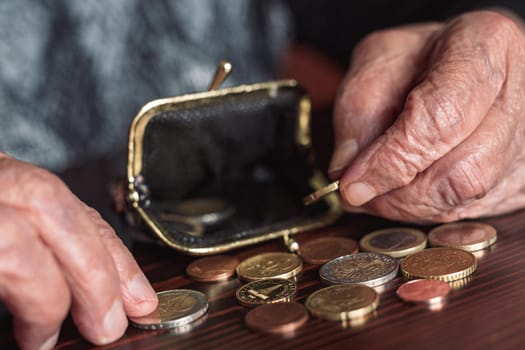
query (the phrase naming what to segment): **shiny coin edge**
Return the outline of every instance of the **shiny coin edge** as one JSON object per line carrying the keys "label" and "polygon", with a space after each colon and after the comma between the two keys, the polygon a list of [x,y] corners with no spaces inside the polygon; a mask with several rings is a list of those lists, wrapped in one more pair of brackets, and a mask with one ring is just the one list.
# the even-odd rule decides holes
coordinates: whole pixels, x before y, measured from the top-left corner
{"label": "shiny coin edge", "polygon": [[164,294],[169,294],[174,292],[181,293],[187,293],[195,296],[198,303],[200,302],[201,306],[197,308],[197,310],[181,316],[175,319],[151,323],[141,323],[136,321],[148,316],[128,318],[131,325],[137,328],[147,330],[153,330],[174,328],[187,325],[203,316],[207,312],[209,305],[207,296],[203,293],[198,291],[186,289],[177,289],[173,290],[169,290],[158,292],[156,293],[159,298]]}

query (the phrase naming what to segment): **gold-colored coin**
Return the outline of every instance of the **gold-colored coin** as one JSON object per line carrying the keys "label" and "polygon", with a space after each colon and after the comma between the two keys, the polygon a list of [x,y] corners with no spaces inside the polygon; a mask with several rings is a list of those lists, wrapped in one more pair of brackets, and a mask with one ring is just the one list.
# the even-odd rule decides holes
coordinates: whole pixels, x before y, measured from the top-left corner
{"label": "gold-colored coin", "polygon": [[326,186],[312,193],[305,197],[304,196],[303,202],[306,206],[310,205],[318,201],[323,197],[329,194],[338,190],[339,188],[339,181],[334,181]]}
{"label": "gold-colored coin", "polygon": [[248,307],[252,307],[257,305],[281,302],[292,302],[297,290],[296,284],[292,281],[286,279],[276,278],[269,279],[264,279],[248,283],[237,290],[236,297],[241,304]]}
{"label": "gold-colored coin", "polygon": [[138,328],[152,330],[179,327],[184,326],[196,320],[206,313],[208,306],[208,300],[205,294],[195,290],[179,289],[171,290],[156,293],[159,299],[157,309],[148,315],[140,317],[130,317],[129,319],[131,324]]}
{"label": "gold-colored coin", "polygon": [[458,280],[469,276],[477,269],[477,259],[470,253],[460,249],[446,247],[444,248],[433,248],[424,250],[408,256],[402,260],[400,267],[403,276],[409,279],[434,279],[441,280],[446,282]]}
{"label": "gold-colored coin", "polygon": [[240,279],[246,281],[254,281],[269,278],[292,278],[298,275],[302,271],[303,265],[302,261],[296,254],[280,252],[273,252],[271,253],[265,253],[254,256],[243,261],[237,267],[237,274]]}
{"label": "gold-colored coin", "polygon": [[486,248],[494,243],[497,239],[497,234],[496,229],[492,226],[484,223],[476,222],[458,222],[441,225],[435,228],[429,232],[429,241],[432,246],[438,247],[440,246],[457,248],[472,252]]}
{"label": "gold-colored coin", "polygon": [[307,299],[305,305],[312,315],[328,320],[332,320],[336,321],[360,318],[364,317],[374,311],[377,307],[379,303],[379,295],[375,290],[369,287],[361,285],[336,285],[321,289],[311,294]]}
{"label": "gold-colored coin", "polygon": [[373,252],[388,255],[395,258],[403,257],[425,249],[427,242],[427,237],[422,231],[410,228],[394,227],[396,228],[391,228],[374,231],[364,236],[359,242],[360,246],[363,251]]}

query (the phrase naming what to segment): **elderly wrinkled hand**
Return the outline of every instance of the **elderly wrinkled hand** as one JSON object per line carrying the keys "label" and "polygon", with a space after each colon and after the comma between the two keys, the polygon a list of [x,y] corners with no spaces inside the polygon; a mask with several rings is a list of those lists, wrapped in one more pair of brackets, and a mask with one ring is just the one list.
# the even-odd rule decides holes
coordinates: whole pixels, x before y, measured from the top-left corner
{"label": "elderly wrinkled hand", "polygon": [[115,340],[123,334],[127,326],[127,316],[142,316],[151,312],[157,305],[156,294],[131,255],[112,229],[94,209],[90,208],[73,195],[59,179],[45,170],[0,154],[0,298],[13,314],[16,340],[22,349],[51,349],[56,342],[62,322],[70,310],[79,331],[90,341],[96,344],[104,344]]}
{"label": "elderly wrinkled hand", "polygon": [[520,21],[494,11],[481,11],[464,14],[447,23],[425,23],[372,33],[355,49],[350,69],[340,90],[334,114],[335,148],[329,171],[333,179],[341,179],[341,195],[347,211],[372,213],[392,219],[417,222],[443,222],[508,212],[525,206],[525,69],[525,35]]}

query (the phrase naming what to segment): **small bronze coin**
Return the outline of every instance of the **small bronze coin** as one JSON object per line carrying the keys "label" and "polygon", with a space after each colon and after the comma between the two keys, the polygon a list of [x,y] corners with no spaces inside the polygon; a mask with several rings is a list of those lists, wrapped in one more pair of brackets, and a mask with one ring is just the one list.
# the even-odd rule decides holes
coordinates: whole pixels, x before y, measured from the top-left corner
{"label": "small bronze coin", "polygon": [[353,254],[358,252],[358,247],[356,241],[348,238],[338,237],[324,237],[315,239],[300,245],[299,253],[306,263],[318,265],[323,264],[335,258],[345,255]]}
{"label": "small bronze coin", "polygon": [[414,229],[399,227],[390,228],[374,231],[364,236],[359,242],[360,248],[364,251],[379,253],[387,255],[396,258],[403,257],[422,250],[426,247],[427,239],[426,235],[422,231]]}
{"label": "small bronze coin", "polygon": [[142,317],[130,317],[129,319],[131,324],[138,328],[152,330],[179,327],[184,326],[196,320],[205,314],[208,308],[208,299],[206,295],[198,291],[183,289],[178,289],[174,290],[170,290],[157,293],[158,299],[158,308],[150,314]]}
{"label": "small bronze coin", "polygon": [[361,285],[336,285],[321,289],[311,294],[307,299],[305,305],[312,315],[328,320],[346,320],[360,318],[364,317],[376,309],[379,303],[379,295],[375,290],[369,287]]}
{"label": "small bronze coin", "polygon": [[273,278],[269,279],[264,279],[251,282],[246,284],[238,289],[236,293],[236,297],[241,304],[247,307],[252,307],[257,305],[266,304],[286,302],[292,302],[297,290],[296,284],[290,280],[278,278]]}
{"label": "small bronze coin", "polygon": [[248,312],[245,317],[245,321],[248,327],[251,329],[265,333],[278,334],[284,334],[292,332],[307,322],[308,318],[308,314],[306,308],[302,305],[298,303],[285,302],[281,303],[267,304],[258,306]]}
{"label": "small bronze coin", "polygon": [[272,252],[257,255],[244,260],[237,267],[237,274],[240,279],[246,281],[254,281],[267,278],[292,278],[299,274],[302,270],[303,264],[301,259],[296,254],[280,252]]}
{"label": "small bronze coin", "polygon": [[225,280],[234,275],[236,267],[240,262],[238,258],[232,256],[220,255],[212,256],[202,258],[194,261],[187,266],[186,271],[187,275],[196,281],[209,282]]}
{"label": "small bronze coin", "polygon": [[445,248],[430,248],[405,257],[401,262],[400,267],[403,276],[409,279],[435,279],[447,282],[458,280],[469,276],[477,269],[477,259],[469,252],[455,248],[443,247]]}
{"label": "small bronze coin", "polygon": [[398,297],[407,302],[422,303],[442,303],[452,288],[450,286],[447,282],[437,280],[420,279],[409,281],[401,285],[397,290]]}
{"label": "small bronze coin", "polygon": [[493,244],[497,239],[497,230],[492,226],[484,223],[476,222],[458,222],[441,225],[435,228],[429,232],[429,241],[432,246],[439,247],[451,247],[461,249],[468,251],[477,251],[485,248]]}

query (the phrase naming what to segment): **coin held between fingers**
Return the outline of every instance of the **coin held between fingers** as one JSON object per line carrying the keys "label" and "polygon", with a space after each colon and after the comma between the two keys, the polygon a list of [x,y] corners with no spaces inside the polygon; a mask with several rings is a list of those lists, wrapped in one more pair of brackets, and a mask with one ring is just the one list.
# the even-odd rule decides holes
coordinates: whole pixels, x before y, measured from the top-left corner
{"label": "coin held between fingers", "polygon": [[312,204],[318,201],[325,196],[329,194],[338,190],[339,190],[339,180],[333,182],[310,194],[303,198],[303,203],[307,206]]}

